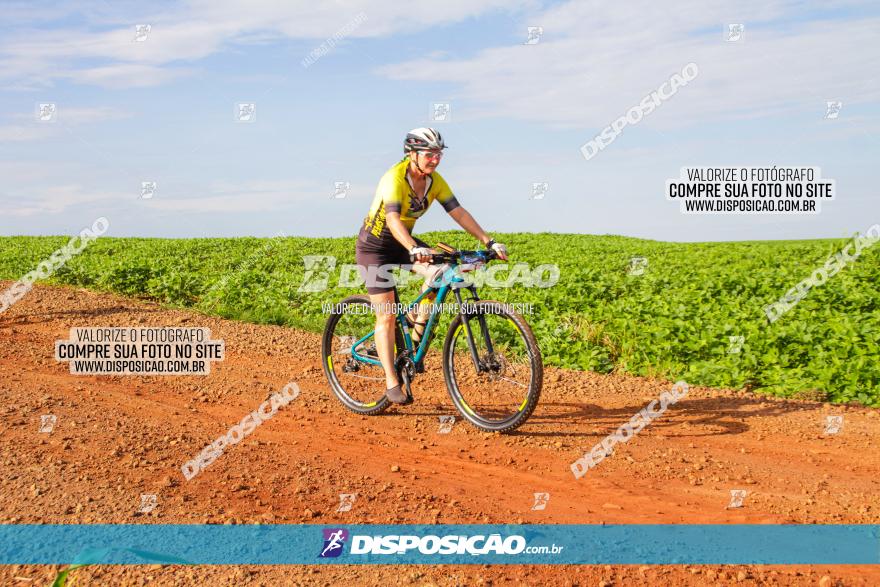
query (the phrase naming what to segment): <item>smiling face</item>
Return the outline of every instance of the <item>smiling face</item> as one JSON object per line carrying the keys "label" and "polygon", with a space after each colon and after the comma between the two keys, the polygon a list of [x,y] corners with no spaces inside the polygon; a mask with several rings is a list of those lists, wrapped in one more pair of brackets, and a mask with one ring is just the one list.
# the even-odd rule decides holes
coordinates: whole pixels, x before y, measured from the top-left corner
{"label": "smiling face", "polygon": [[414,151],[410,152],[410,159],[414,162],[423,170],[427,173],[432,173],[440,163],[443,153],[439,150],[432,150],[430,151]]}

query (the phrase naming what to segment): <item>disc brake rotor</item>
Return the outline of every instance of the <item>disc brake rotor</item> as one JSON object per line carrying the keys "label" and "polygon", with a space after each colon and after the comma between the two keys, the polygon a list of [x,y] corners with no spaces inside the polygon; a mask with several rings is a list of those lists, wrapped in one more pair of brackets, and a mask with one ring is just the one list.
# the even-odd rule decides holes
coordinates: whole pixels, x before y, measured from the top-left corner
{"label": "disc brake rotor", "polygon": [[509,369],[509,364],[502,354],[496,352],[494,353],[485,355],[482,362],[486,369],[485,373],[491,381],[495,381],[501,379]]}

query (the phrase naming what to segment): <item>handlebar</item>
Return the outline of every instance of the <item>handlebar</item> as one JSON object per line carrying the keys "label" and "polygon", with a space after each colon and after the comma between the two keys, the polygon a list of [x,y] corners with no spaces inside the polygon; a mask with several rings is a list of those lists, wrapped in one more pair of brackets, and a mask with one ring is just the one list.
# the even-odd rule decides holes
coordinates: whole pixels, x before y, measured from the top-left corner
{"label": "handlebar", "polygon": [[[466,264],[478,261],[487,262],[498,258],[497,252],[491,249],[486,250],[473,251],[457,250],[453,250],[447,253],[438,253],[432,254],[430,264],[443,264],[448,263],[454,265],[463,260]],[[414,263],[416,262],[413,254],[409,254],[410,261]]]}

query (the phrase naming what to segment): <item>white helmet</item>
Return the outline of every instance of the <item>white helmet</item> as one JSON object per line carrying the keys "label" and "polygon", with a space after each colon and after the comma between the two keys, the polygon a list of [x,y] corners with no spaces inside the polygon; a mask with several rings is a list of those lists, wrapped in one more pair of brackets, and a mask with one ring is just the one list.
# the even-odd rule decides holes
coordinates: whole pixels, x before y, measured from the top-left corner
{"label": "white helmet", "polygon": [[404,152],[444,149],[446,146],[442,137],[438,131],[432,128],[422,128],[413,129],[407,133],[404,143]]}

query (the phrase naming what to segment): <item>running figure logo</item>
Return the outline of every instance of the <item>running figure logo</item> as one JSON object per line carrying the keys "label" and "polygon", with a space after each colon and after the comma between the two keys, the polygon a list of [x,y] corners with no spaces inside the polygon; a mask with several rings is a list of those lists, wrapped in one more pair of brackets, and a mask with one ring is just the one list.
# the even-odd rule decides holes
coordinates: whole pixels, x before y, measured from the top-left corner
{"label": "running figure logo", "polygon": [[429,117],[432,122],[449,122],[451,117],[451,104],[447,102],[442,103],[432,103]]}
{"label": "running figure logo", "polygon": [[744,31],[744,24],[738,23],[736,24],[728,24],[727,35],[727,42],[737,42],[743,39]]}
{"label": "running figure logo", "polygon": [[832,434],[836,434],[840,432],[843,425],[843,421],[844,417],[841,415],[830,415],[826,417],[826,424],[824,432],[827,435]]}
{"label": "running figure logo", "polygon": [[141,190],[141,199],[152,199],[157,188],[157,183],[153,181],[143,181]]}
{"label": "running figure logo", "polygon": [[55,122],[57,119],[57,111],[56,104],[52,103],[42,103],[38,105],[37,116],[38,120],[42,122]]}
{"label": "running figure logo", "polygon": [[729,346],[727,352],[729,354],[739,354],[741,350],[744,343],[744,336],[740,335],[733,336],[729,336]]}
{"label": "running figure logo", "polygon": [[836,100],[834,101],[826,101],[826,112],[824,116],[825,119],[838,119],[842,106],[842,102]]}
{"label": "running figure logo", "polygon": [[57,417],[52,414],[48,414],[44,415],[41,415],[39,433],[50,433],[52,432],[57,421]]}
{"label": "running figure logo", "polygon": [[439,426],[438,433],[443,434],[448,434],[452,429],[455,422],[455,417],[451,415],[440,415],[439,418]]}
{"label": "running figure logo", "polygon": [[730,490],[731,498],[728,508],[739,508],[743,507],[743,501],[747,494],[747,490],[733,489],[735,490]]}
{"label": "running figure logo", "polygon": [[544,198],[549,189],[549,182],[532,182],[532,195],[530,199],[539,200]]}
{"label": "running figure logo", "polygon": [[336,528],[337,529],[323,529],[324,541],[323,551],[319,554],[319,558],[334,558],[339,556],[343,551],[343,547],[349,535],[348,530]]}
{"label": "running figure logo", "polygon": [[550,494],[543,492],[535,492],[534,495],[534,504],[531,509],[533,511],[545,510],[550,498]]}
{"label": "running figure logo", "polygon": [[648,259],[644,257],[633,257],[630,259],[630,263],[627,269],[627,274],[633,276],[639,276],[644,274],[646,269],[648,265]]}
{"label": "running figure logo", "polygon": [[353,506],[356,499],[356,494],[339,494],[340,500],[340,504],[336,511],[339,512],[347,512],[351,510]]}
{"label": "running figure logo", "polygon": [[528,36],[527,40],[522,44],[527,45],[533,45],[538,44],[543,34],[543,27],[539,26],[527,26]]}
{"label": "running figure logo", "polygon": [[138,513],[144,514],[152,512],[155,508],[157,504],[157,496],[154,494],[141,494],[141,501]]}

